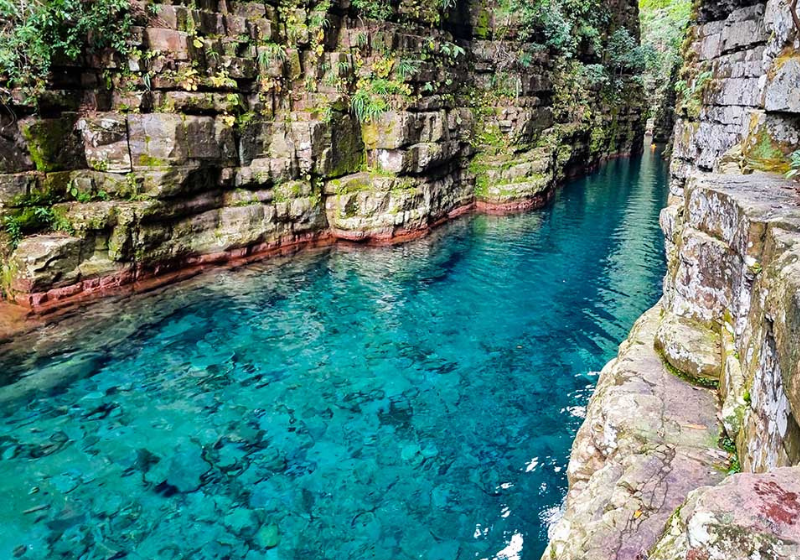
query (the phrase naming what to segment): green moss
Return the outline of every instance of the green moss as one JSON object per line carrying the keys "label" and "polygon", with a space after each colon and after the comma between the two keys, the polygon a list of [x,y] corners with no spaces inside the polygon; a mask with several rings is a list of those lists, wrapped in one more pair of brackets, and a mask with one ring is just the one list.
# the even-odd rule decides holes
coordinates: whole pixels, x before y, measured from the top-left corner
{"label": "green moss", "polygon": [[327,174],[330,177],[339,177],[356,171],[364,165],[365,157],[363,152],[351,151],[352,157],[337,157],[334,162],[330,170]]}
{"label": "green moss", "polygon": [[361,135],[365,145],[367,148],[371,149],[377,146],[378,141],[385,133],[385,127],[380,125],[375,119],[370,121],[361,123]]}
{"label": "green moss", "polygon": [[659,351],[659,355],[664,366],[671,374],[693,385],[704,388],[717,390],[719,387],[719,381],[717,380],[695,377],[687,373],[680,370],[669,363],[663,353]]}
{"label": "green moss", "polygon": [[483,145],[498,148],[506,148],[508,145],[508,139],[506,135],[502,133],[498,125],[494,124],[490,124],[485,126],[482,132],[477,137],[478,142]]}
{"label": "green moss", "polygon": [[274,192],[274,201],[277,203],[288,202],[291,200],[299,198],[302,196],[304,183],[300,181],[290,181],[275,186],[273,190]]}
{"label": "green moss", "polygon": [[147,154],[141,154],[138,159],[137,165],[141,166],[150,167],[161,167],[168,166],[169,162],[163,159],[154,157]]}
{"label": "green moss", "polygon": [[337,195],[349,194],[350,193],[362,191],[371,190],[372,181],[365,177],[356,178],[351,178],[347,180],[336,180],[331,182]]}
{"label": "green moss", "polygon": [[773,78],[787,62],[798,59],[797,53],[790,47],[787,47],[774,59],[772,67],[769,74],[770,78]]}
{"label": "green moss", "polygon": [[358,202],[356,197],[351,197],[346,203],[342,209],[341,207],[341,215],[346,218],[349,218],[357,216],[359,212],[359,207]]}
{"label": "green moss", "polygon": [[413,179],[407,178],[400,178],[394,183],[391,188],[391,192],[404,192],[414,190],[416,189],[416,185]]}
{"label": "green moss", "polygon": [[357,171],[365,165],[366,156],[362,139],[363,131],[372,128],[371,123],[362,123],[361,127],[346,126],[339,117],[331,119],[331,127],[333,131],[332,144],[333,148],[330,152],[331,164],[326,173],[326,177],[340,177]]}
{"label": "green moss", "polygon": [[784,174],[790,170],[790,162],[788,157],[776,142],[774,142],[766,129],[763,127],[753,132],[753,136],[747,143],[745,151],[745,158],[749,167],[756,170]]}
{"label": "green moss", "polygon": [[10,298],[13,294],[11,287],[13,281],[16,276],[16,264],[12,261],[4,261],[0,267],[0,292],[4,298]]}
{"label": "green moss", "polygon": [[44,172],[56,171],[64,168],[63,162],[59,161],[59,157],[73,131],[74,123],[70,118],[58,118],[60,119],[37,120],[22,126],[21,131],[27,143],[31,158],[37,170]]}
{"label": "green moss", "polygon": [[741,472],[741,466],[735,442],[731,438],[721,434],[718,442],[718,446],[729,454],[729,460],[725,470],[726,470],[728,474],[733,474]]}
{"label": "green moss", "polygon": [[590,136],[590,144],[589,148],[592,155],[602,152],[606,142],[606,132],[602,126],[599,124],[592,128]]}
{"label": "green moss", "polygon": [[253,205],[261,203],[260,202],[256,194],[249,191],[245,189],[240,188],[236,188],[233,192],[237,194],[239,198],[230,206],[237,207],[248,206]]}
{"label": "green moss", "polygon": [[490,14],[485,6],[481,6],[475,25],[473,29],[476,37],[483,39],[488,39],[490,36]]}
{"label": "green moss", "polygon": [[489,195],[488,190],[489,188],[488,181],[484,180],[476,180],[476,184],[474,192],[476,197],[483,200],[487,199]]}

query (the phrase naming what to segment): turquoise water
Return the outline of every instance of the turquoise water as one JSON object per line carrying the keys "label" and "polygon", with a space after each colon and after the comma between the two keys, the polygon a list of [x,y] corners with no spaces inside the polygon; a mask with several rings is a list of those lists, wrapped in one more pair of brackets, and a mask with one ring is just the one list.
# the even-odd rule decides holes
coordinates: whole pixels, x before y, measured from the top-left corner
{"label": "turquoise water", "polygon": [[651,153],[639,159],[614,161],[589,177],[566,185],[546,209],[508,217],[470,216],[440,227],[431,236],[399,246],[379,248],[343,246],[310,251],[233,270],[219,270],[151,294],[106,300],[0,349],[0,558],[175,558],[399,560],[538,559],[566,489],[565,468],[571,443],[600,368],[611,357],[638,315],[657,300],[664,266],[657,216],[666,199],[665,166]]}

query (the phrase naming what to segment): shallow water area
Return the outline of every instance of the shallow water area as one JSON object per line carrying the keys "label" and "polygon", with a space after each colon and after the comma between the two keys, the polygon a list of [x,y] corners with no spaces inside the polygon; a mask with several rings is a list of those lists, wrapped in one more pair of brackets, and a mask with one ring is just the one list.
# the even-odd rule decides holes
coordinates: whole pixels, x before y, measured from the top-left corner
{"label": "shallow water area", "polygon": [[664,268],[658,214],[666,201],[666,167],[655,152],[638,158],[612,161],[595,174],[564,186],[545,209],[512,216],[467,216],[441,227],[428,237],[393,247],[336,246],[273,259],[234,270],[218,270],[151,293],[106,299],[0,347],[0,558],[180,558],[445,560],[495,558],[499,560],[539,559],[565,491],[568,452],[599,370],[615,353],[636,318],[657,300]]}

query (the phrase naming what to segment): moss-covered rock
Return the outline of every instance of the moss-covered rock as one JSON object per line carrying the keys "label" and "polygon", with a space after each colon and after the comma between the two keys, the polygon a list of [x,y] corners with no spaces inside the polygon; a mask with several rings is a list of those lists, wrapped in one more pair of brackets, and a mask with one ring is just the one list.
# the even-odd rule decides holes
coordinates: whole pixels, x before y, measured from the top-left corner
{"label": "moss-covered rock", "polygon": [[86,166],[86,161],[83,150],[83,143],[76,128],[77,118],[76,114],[67,113],[58,118],[46,118],[30,117],[19,121],[19,128],[26,142],[30,157],[38,171],[47,172],[82,168]]}
{"label": "moss-covered rock", "polygon": [[689,319],[668,313],[662,320],[654,340],[655,348],[671,366],[683,374],[700,382],[719,382],[722,363],[722,352],[719,334],[696,320]]}

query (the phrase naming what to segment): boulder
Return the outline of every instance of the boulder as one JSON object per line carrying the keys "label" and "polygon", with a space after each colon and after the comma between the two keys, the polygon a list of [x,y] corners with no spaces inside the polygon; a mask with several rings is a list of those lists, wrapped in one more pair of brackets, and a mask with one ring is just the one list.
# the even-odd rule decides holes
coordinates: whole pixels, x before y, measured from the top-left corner
{"label": "boulder", "polygon": [[16,120],[10,116],[2,115],[0,118],[0,173],[15,173],[34,169],[34,165],[26,145],[26,141],[17,125]]}
{"label": "boulder", "polygon": [[150,113],[152,114],[128,115],[129,140],[132,162],[134,170],[186,164],[190,159],[221,165],[236,163],[236,147],[232,128],[219,119],[208,116],[178,115],[169,113]]}
{"label": "boulder", "polygon": [[65,113],[58,118],[42,118],[34,116],[28,117],[19,121],[18,125],[23,137],[26,141],[30,156],[37,170],[46,172],[86,168],[83,139],[76,127],[77,115],[73,113]]}
{"label": "boulder", "polygon": [[631,560],[647,558],[647,553],[658,541],[665,525],[676,508],[685,501],[691,491],[701,486],[715,484],[723,479],[728,455],[716,447],[720,427],[716,417],[716,393],[696,387],[669,373],[653,348],[653,339],[659,323],[660,305],[644,313],[634,326],[628,339],[621,345],[618,357],[607,364],[602,371],[583,423],[573,444],[567,473],[570,485],[563,517],[550,531],[550,543],[542,558],[564,560]]}
{"label": "boulder", "polygon": [[769,111],[779,111],[793,113],[800,113],[800,76],[800,56],[794,56],[787,59],[780,60],[775,63],[774,68],[767,76],[765,103],[765,109]]}
{"label": "boulder", "polygon": [[188,33],[169,29],[157,28],[145,28],[145,39],[147,47],[152,51],[157,51],[178,60],[184,61],[190,59],[191,49]]}
{"label": "boulder", "polygon": [[691,493],[685,504],[673,515],[663,536],[649,556],[649,560],[750,560],[756,558],[775,560],[788,560],[800,557],[800,467],[780,468],[765,474],[740,473],[730,477],[717,486],[699,489]]}
{"label": "boulder", "polygon": [[127,116],[130,148],[133,169],[143,169],[154,167],[184,164],[187,159],[188,142],[184,134],[183,121],[181,115],[154,113],[150,114],[132,114]]}
{"label": "boulder", "polygon": [[654,343],[656,349],[670,365],[682,373],[700,381],[718,381],[720,376],[722,355],[720,335],[698,321],[668,313],[662,320],[655,337]]}
{"label": "boulder", "polygon": [[0,174],[0,209],[5,206],[14,206],[15,202],[24,197],[36,188],[41,174],[34,172],[26,172],[28,173]]}
{"label": "boulder", "polygon": [[28,292],[44,291],[56,285],[74,283],[79,279],[77,269],[81,261],[82,255],[83,239],[71,236],[59,235],[38,235],[21,240],[12,256],[11,269],[15,271],[15,275],[10,285],[13,291]]}

